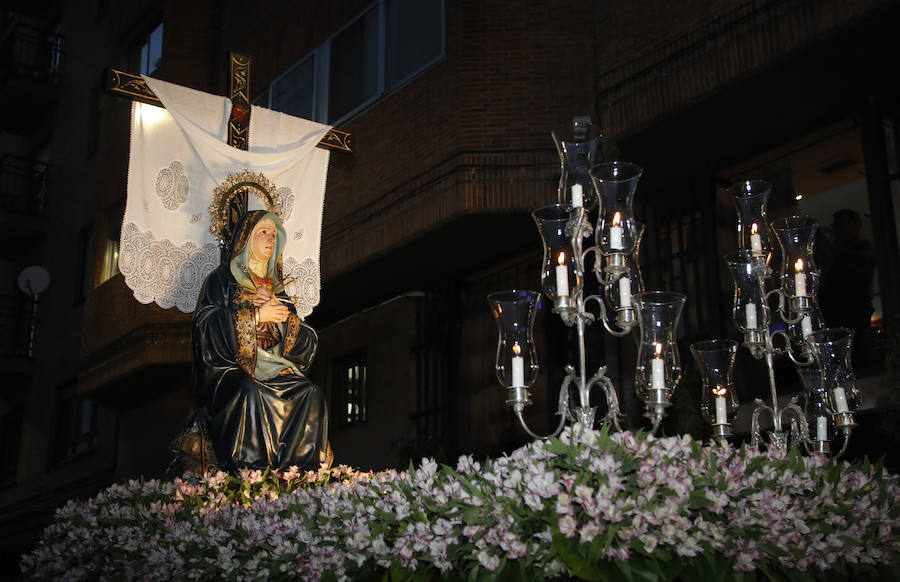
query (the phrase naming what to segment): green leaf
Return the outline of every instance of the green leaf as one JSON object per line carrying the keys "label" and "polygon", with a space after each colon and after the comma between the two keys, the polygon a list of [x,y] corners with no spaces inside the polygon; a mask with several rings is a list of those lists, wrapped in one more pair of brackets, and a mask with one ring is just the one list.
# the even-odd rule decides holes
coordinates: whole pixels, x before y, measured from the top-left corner
{"label": "green leaf", "polygon": [[569,568],[574,576],[590,582],[614,582],[614,579],[607,578],[586,559],[580,553],[576,547],[558,531],[554,531],[552,537],[552,545],[563,561]]}
{"label": "green leaf", "polygon": [[415,572],[403,567],[398,563],[394,562],[391,567],[390,572],[391,582],[409,582],[413,580]]}
{"label": "green leaf", "polygon": [[689,495],[688,504],[690,509],[698,510],[703,509],[712,504],[711,500],[707,498],[703,490],[699,489],[692,489]]}

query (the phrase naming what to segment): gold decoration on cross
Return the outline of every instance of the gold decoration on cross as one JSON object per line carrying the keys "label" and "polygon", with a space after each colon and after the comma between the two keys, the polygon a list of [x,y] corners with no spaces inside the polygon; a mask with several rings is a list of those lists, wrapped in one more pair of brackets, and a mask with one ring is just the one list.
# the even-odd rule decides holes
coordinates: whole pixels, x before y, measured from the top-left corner
{"label": "gold decoration on cross", "polygon": [[244,190],[257,196],[264,204],[267,211],[281,217],[281,199],[276,186],[262,173],[244,170],[240,172],[230,174],[213,190],[213,199],[208,209],[210,220],[210,231],[216,239],[219,245],[223,247],[228,244],[235,224],[242,214],[249,209],[243,207],[245,198],[240,195]]}

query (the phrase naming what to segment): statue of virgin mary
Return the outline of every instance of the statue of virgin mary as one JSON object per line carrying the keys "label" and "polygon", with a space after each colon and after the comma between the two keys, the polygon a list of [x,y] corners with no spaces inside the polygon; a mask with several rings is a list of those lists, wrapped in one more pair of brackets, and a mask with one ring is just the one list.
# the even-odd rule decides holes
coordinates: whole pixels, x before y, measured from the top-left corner
{"label": "statue of virgin mary", "polygon": [[234,229],[225,260],[208,275],[201,289],[192,320],[193,366],[193,394],[201,404],[197,420],[205,425],[218,465],[223,469],[272,467],[285,469],[292,466],[313,470],[331,459],[327,440],[327,411],[323,391],[305,375],[315,355],[318,342],[315,331],[297,316],[295,306],[285,293],[281,255],[287,239],[279,217],[262,209],[246,212]]}

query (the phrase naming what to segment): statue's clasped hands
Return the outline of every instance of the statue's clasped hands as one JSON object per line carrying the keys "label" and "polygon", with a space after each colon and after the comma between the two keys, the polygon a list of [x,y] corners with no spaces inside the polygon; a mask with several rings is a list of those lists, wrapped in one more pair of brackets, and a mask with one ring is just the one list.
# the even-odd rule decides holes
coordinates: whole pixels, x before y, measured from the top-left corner
{"label": "statue's clasped hands", "polygon": [[267,287],[261,286],[257,288],[256,295],[253,300],[254,306],[258,309],[259,319],[259,323],[272,322],[283,323],[288,319],[290,312],[288,308]]}

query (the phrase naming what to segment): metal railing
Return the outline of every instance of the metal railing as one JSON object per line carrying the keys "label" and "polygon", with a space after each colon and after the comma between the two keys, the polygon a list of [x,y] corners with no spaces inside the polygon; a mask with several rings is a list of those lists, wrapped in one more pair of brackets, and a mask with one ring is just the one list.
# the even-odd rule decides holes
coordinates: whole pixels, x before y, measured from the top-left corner
{"label": "metal railing", "polygon": [[12,77],[58,85],[61,80],[64,61],[63,38],[59,35],[47,32],[26,24],[19,24],[9,32],[0,45],[0,83],[5,83]]}
{"label": "metal railing", "polygon": [[33,342],[33,333],[37,323],[37,315],[34,302],[23,295],[21,296],[0,294],[0,356],[31,357]]}
{"label": "metal railing", "polygon": [[43,216],[45,212],[47,196],[49,186],[51,165],[46,163],[31,160],[18,156],[8,154],[0,157],[0,210],[24,214],[32,216]]}

